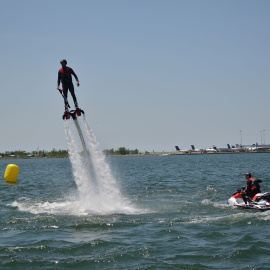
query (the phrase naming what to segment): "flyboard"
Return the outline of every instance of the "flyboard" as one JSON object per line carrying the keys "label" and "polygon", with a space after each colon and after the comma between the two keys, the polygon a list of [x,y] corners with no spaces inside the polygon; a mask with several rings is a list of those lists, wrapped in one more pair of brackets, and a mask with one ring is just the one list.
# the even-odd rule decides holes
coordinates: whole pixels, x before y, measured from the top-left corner
{"label": "flyboard", "polygon": [[[70,119],[70,115],[74,121],[75,120],[77,119],[77,116],[82,116],[80,115],[85,113],[84,112],[82,109],[78,108],[74,109],[76,110],[70,110],[72,111],[66,110],[64,113],[62,117],[63,120],[67,119],[66,120]],[[69,103],[66,97],[64,96],[63,91],[64,90],[58,89],[64,100],[68,107],[69,109],[70,107]]]}
{"label": "flyboard", "polygon": [[[77,120],[77,116],[81,116],[82,113],[84,116],[84,112],[82,109],[78,108],[74,109],[76,110],[70,110],[72,111],[66,110],[64,113],[62,117],[63,120],[67,120],[70,119],[70,115],[74,121],[76,127],[82,143],[83,148],[86,152],[87,149],[85,141],[83,135],[82,131],[79,124]],[[69,109],[70,107],[69,103],[67,99],[64,95],[63,92],[63,90],[59,89],[58,89],[60,93],[64,99],[66,105],[67,105]]]}

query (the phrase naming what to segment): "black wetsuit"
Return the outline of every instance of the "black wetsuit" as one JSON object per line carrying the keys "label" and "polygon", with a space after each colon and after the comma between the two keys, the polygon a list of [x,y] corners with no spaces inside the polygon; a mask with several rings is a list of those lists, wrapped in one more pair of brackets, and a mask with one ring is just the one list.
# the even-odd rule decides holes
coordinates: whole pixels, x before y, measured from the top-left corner
{"label": "black wetsuit", "polygon": [[58,87],[60,84],[60,80],[62,84],[63,92],[64,95],[67,99],[68,91],[69,90],[73,99],[75,106],[77,106],[77,101],[74,90],[74,86],[72,80],[72,75],[74,76],[77,82],[78,82],[78,78],[72,68],[66,66],[65,68],[61,68],[58,72]]}

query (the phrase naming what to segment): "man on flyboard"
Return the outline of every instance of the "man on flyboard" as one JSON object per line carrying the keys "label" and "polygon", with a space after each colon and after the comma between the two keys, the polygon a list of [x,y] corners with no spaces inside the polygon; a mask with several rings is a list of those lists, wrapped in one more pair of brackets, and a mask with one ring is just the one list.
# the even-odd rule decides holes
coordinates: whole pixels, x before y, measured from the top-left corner
{"label": "man on flyboard", "polygon": [[[60,61],[62,68],[58,71],[58,75],[57,88],[60,92],[63,91],[65,107],[65,111],[68,112],[68,103],[67,99],[68,91],[68,89],[73,99],[75,107],[75,109],[79,109],[78,106],[77,99],[75,94],[74,87],[72,80],[72,74],[76,80],[78,87],[80,84],[78,78],[73,69],[67,66],[67,61],[64,59]],[[60,84],[61,81],[63,90],[59,88]]]}

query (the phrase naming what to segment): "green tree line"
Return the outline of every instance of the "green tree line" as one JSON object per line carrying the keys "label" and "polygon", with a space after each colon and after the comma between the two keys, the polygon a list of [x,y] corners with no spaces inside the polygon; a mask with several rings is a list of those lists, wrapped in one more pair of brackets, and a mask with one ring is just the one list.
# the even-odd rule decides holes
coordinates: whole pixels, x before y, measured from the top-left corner
{"label": "green tree line", "polygon": [[[3,152],[5,153],[0,153],[0,158],[32,158],[37,157],[58,158],[64,158],[69,156],[68,150],[58,150],[54,149],[50,151],[40,150],[42,151],[33,151],[29,152],[21,150],[9,151]],[[133,155],[140,154],[139,149],[131,150],[124,147],[120,147],[117,149],[106,149],[102,152],[106,155]]]}
{"label": "green tree line", "polygon": [[11,151],[7,151],[3,153],[0,153],[0,157],[3,158],[22,158],[41,157],[49,157],[47,158],[60,157],[58,158],[68,157],[68,150],[58,150],[54,149],[50,151],[40,150],[42,151],[34,151],[30,152],[19,150]]}
{"label": "green tree line", "polygon": [[128,155],[132,154],[130,155],[138,154],[140,153],[138,149],[133,150],[127,149],[124,147],[120,147],[116,150],[115,151],[112,147],[112,149],[107,149],[103,150],[103,153],[106,155]]}

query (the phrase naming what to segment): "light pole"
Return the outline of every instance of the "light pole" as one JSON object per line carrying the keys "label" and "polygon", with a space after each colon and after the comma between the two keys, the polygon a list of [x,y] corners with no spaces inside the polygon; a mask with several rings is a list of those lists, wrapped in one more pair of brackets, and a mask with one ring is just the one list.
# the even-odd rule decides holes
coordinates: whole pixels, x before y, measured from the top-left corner
{"label": "light pole", "polygon": [[240,129],[240,134],[241,144],[241,148],[242,146],[242,131]]}

